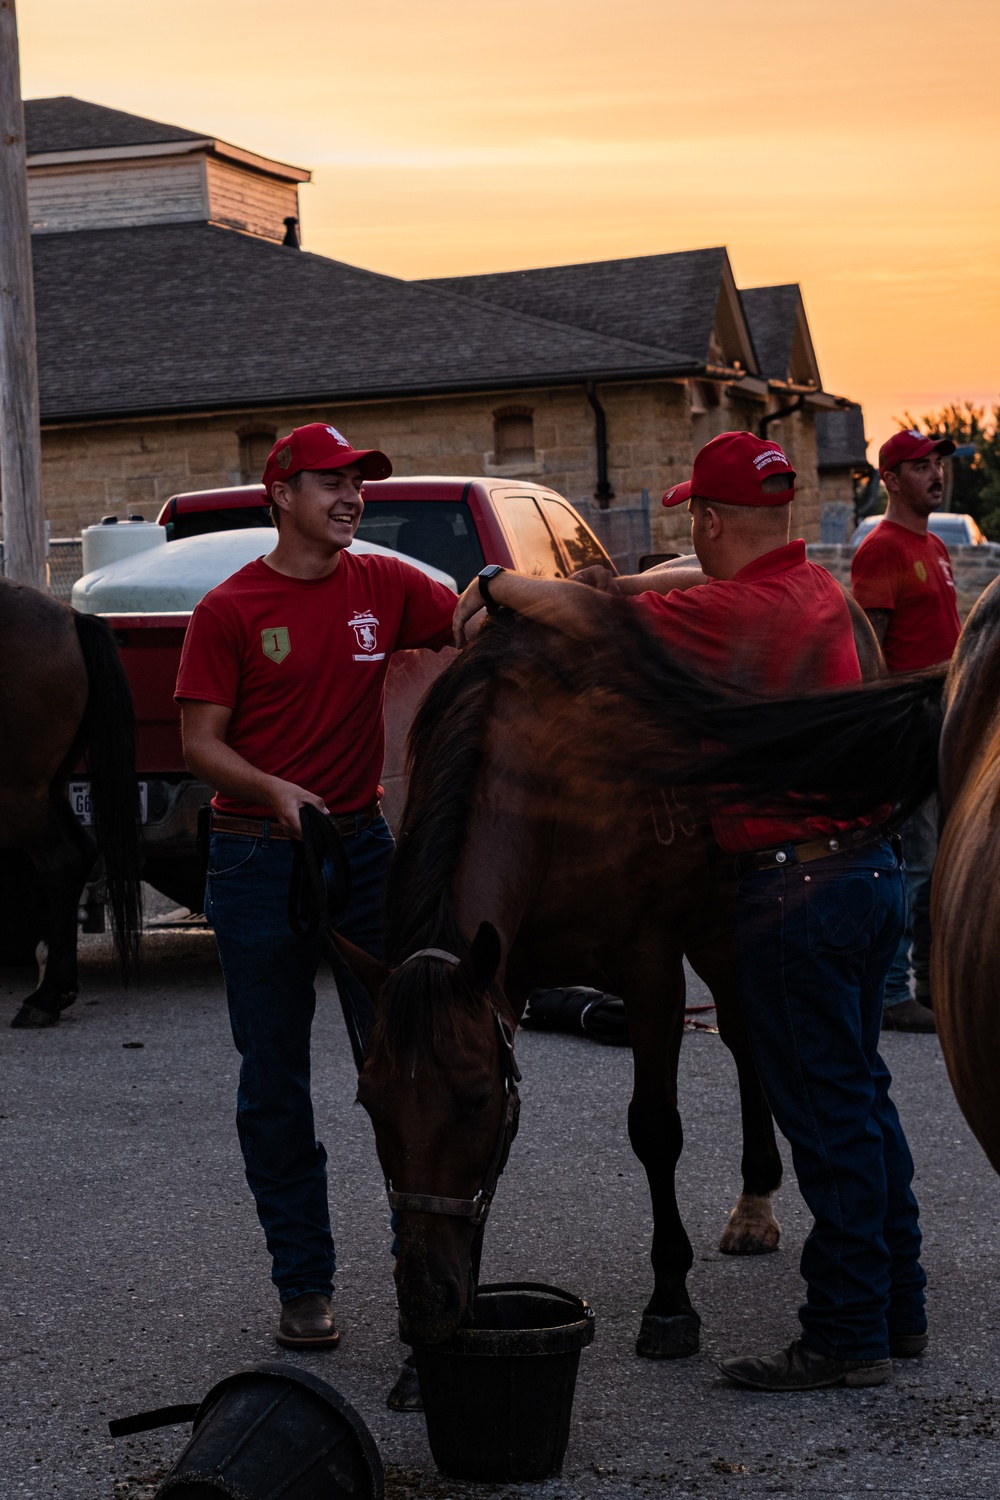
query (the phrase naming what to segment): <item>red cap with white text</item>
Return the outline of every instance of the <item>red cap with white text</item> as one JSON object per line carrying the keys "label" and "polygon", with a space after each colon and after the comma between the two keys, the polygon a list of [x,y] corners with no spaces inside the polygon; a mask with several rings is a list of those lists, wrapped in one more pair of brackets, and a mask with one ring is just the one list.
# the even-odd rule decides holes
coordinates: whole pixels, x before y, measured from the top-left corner
{"label": "red cap with white text", "polygon": [[943,458],[955,453],[956,445],[951,439],[934,439],[913,429],[897,431],[880,449],[878,466],[880,475],[893,469],[901,462],[924,459],[934,453],[939,453]]}
{"label": "red cap with white text", "polygon": [[[721,433],[704,446],[695,457],[691,479],[672,487],[663,497],[663,505],[673,507],[688,501],[692,495],[722,504],[771,507],[790,503],[794,496],[796,474],[783,451],[774,441],[761,439],[745,431]],[[773,493],[764,492],[763,481],[775,475],[788,476],[789,485]]]}
{"label": "red cap with white text", "polygon": [[277,440],[269,455],[263,472],[262,481],[269,497],[273,482],[286,479],[303,470],[323,471],[359,464],[364,480],[388,479],[392,472],[391,462],[381,450],[356,450],[335,427],[322,423],[312,423],[294,429],[290,434]]}

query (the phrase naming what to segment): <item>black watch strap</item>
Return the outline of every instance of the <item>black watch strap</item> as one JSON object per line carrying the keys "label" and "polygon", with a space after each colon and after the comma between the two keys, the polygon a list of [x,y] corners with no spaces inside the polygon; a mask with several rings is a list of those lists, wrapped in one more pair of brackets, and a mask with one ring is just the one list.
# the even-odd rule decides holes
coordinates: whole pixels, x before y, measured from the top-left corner
{"label": "black watch strap", "polygon": [[479,590],[489,614],[495,614],[500,607],[494,600],[490,592],[490,582],[505,570],[498,564],[492,564],[483,568],[478,574],[478,580]]}

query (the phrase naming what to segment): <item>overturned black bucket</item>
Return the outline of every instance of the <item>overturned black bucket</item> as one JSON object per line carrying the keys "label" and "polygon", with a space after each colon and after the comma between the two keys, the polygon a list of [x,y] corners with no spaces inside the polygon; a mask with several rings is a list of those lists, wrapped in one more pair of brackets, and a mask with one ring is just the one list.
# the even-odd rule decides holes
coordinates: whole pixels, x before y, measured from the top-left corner
{"label": "overturned black bucket", "polygon": [[242,1500],[384,1500],[384,1474],[378,1450],[361,1417],[335,1389],[311,1373],[284,1363],[266,1363],[237,1372],[217,1384],[197,1407],[172,1407],[109,1423],[113,1435],[117,1436],[194,1419],[192,1438],[156,1494],[159,1500],[217,1500],[220,1495]]}
{"label": "overturned black bucket", "polygon": [[594,1337],[594,1314],[585,1300],[549,1285],[517,1282],[481,1286],[476,1294],[473,1325],[459,1330],[445,1345],[414,1347],[430,1447],[439,1470],[453,1478],[501,1482],[543,1479],[560,1471],[566,1451],[580,1354]]}

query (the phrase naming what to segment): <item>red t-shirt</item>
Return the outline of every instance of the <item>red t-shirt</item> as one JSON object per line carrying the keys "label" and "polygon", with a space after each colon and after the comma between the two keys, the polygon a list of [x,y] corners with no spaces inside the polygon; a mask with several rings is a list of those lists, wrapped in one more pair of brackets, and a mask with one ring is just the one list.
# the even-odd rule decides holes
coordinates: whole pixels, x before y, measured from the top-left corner
{"label": "red t-shirt", "polygon": [[[358,810],[376,799],[384,756],[383,690],[392,652],[413,647],[439,648],[450,643],[455,594],[419,570],[396,558],[343,551],[336,572],[323,580],[298,580],[276,572],[262,559],[253,561],[210,592],[196,607],[186,634],[175,692],[176,700],[194,699],[232,708],[226,742],[254,767],[315,792],[334,813]],[[223,812],[262,817],[273,815],[273,810],[216,793],[212,806]]]}
{"label": "red t-shirt", "polygon": [[893,673],[921,669],[950,660],[961,629],[957,608],[956,590],[947,549],[941,539],[930,532],[923,536],[884,518],[860,544],[852,560],[852,591],[858,603],[866,610],[882,609],[892,611],[883,647],[888,670]]}
{"label": "red t-shirt", "polygon": [[[858,682],[861,676],[849,609],[842,590],[827,571],[807,561],[804,541],[798,540],[774,550],[741,569],[731,580],[711,580],[705,585],[663,594],[644,593],[636,600],[652,624],[662,633],[671,649],[703,675],[752,692],[770,696],[792,696]],[[761,817],[735,808],[713,815],[713,828],[722,849],[736,853],[829,836],[859,826],[812,815],[793,822]]]}

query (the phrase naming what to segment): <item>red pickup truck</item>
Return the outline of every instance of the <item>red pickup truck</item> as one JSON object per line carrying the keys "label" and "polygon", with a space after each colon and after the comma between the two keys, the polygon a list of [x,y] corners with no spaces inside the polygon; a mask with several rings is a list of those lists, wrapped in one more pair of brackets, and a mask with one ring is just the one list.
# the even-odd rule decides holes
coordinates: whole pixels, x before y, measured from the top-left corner
{"label": "red pickup truck", "polygon": [[[572,506],[555,492],[534,484],[490,478],[406,477],[365,484],[365,508],[357,534],[360,540],[393,549],[445,572],[462,590],[484,564],[494,562],[545,577],[567,577],[574,569],[596,563],[613,566],[603,548]],[[115,630],[135,701],[138,731],[137,762],[144,793],[145,880],[179,905],[200,911],[203,898],[203,871],[196,844],[199,810],[212,795],[184,766],[173,691],[181,647],[193,600],[182,613],[144,612],[140,601],[129,612],[104,615]],[[406,736],[419,700],[452,653],[418,650],[394,655],[386,685],[387,748],[384,775],[384,804],[390,823],[397,823],[405,797],[404,760]],[[266,498],[262,485],[176,495],[166,502],[158,518],[170,543],[216,531],[271,526]],[[88,895],[86,928],[98,931],[103,922],[98,889]],[[87,818],[87,784],[83,781],[71,785],[77,815]],[[168,550],[161,546],[146,556],[148,569]],[[100,610],[96,590],[91,610]]]}

